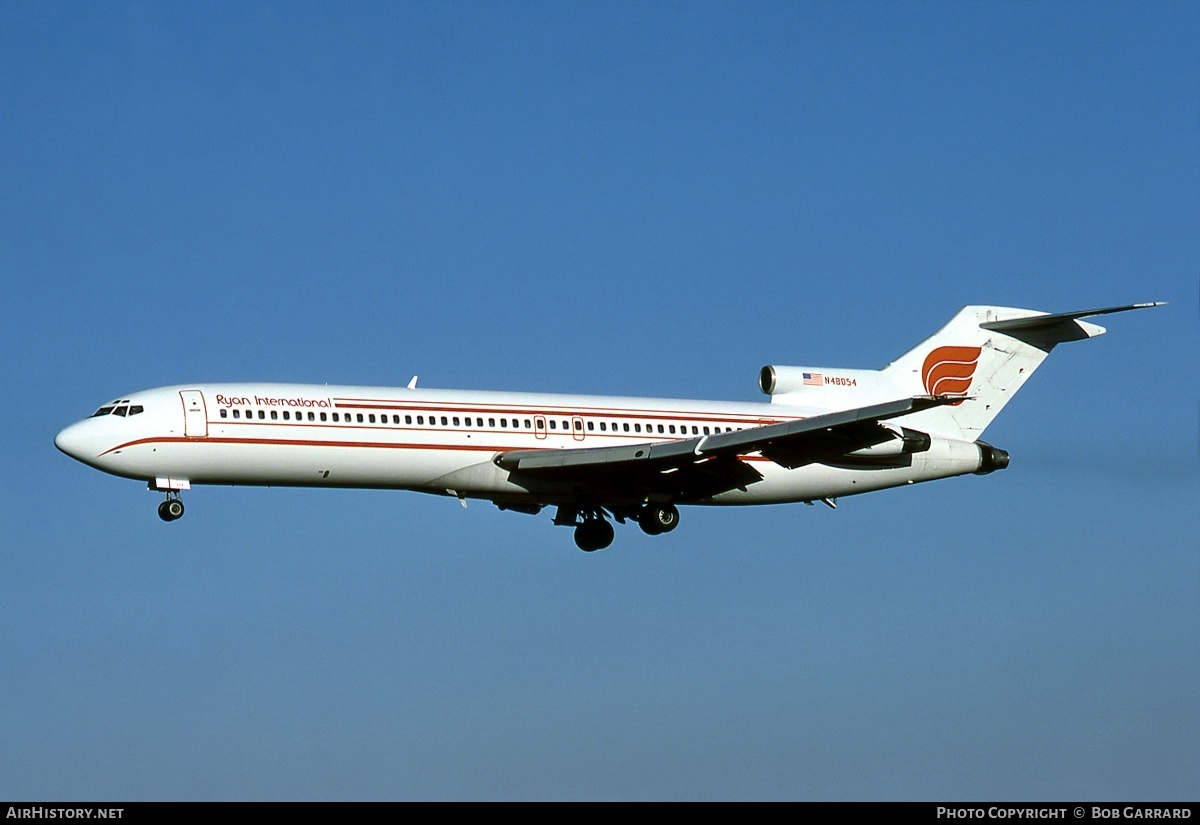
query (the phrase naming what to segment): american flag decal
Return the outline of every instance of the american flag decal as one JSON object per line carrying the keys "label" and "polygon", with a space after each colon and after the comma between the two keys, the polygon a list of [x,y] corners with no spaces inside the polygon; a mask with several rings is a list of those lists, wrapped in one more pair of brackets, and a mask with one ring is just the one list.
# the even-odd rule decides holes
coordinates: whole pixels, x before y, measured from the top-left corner
{"label": "american flag decal", "polygon": [[821,373],[815,373],[805,372],[802,373],[803,381],[803,385],[808,386],[823,386],[823,378]]}

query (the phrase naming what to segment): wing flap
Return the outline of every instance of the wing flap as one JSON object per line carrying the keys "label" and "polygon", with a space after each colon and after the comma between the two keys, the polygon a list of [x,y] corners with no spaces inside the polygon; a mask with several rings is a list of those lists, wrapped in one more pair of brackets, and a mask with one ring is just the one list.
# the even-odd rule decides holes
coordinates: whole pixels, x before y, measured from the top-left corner
{"label": "wing flap", "polygon": [[544,470],[605,467],[631,463],[658,464],[690,463],[696,454],[695,449],[700,439],[685,440],[613,447],[531,450],[520,450],[504,453],[497,457],[496,463],[504,469],[526,472]]}

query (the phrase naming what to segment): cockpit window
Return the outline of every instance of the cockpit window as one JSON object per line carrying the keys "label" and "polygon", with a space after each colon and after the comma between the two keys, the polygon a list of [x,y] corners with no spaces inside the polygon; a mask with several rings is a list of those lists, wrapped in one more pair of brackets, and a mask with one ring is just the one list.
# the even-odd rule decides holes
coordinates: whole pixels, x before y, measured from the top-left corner
{"label": "cockpit window", "polygon": [[93,413],[91,417],[98,417],[113,414],[120,416],[132,416],[144,412],[144,405],[128,405],[127,401],[116,404],[103,406]]}

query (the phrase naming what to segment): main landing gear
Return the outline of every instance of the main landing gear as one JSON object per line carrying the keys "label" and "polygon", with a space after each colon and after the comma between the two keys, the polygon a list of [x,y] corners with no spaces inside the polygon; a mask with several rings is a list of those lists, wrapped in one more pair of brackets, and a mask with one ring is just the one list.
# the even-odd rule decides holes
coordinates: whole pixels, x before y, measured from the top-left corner
{"label": "main landing gear", "polygon": [[582,551],[589,552],[606,548],[612,544],[615,534],[613,526],[601,516],[592,516],[583,520],[576,528],[574,536],[576,544]]}
{"label": "main landing gear", "polygon": [[644,532],[649,535],[657,535],[671,531],[678,526],[680,516],[678,510],[673,504],[668,503],[646,504],[637,515],[638,522]]}
{"label": "main landing gear", "polygon": [[172,491],[167,493],[167,499],[158,506],[158,516],[165,522],[170,522],[179,519],[184,513],[184,506],[178,493]]}
{"label": "main landing gear", "polygon": [[[563,526],[573,526],[575,530],[574,538],[578,547],[585,552],[592,552],[609,547],[614,539],[614,528],[608,520],[609,512],[600,508],[579,510],[560,507],[555,519],[555,524]],[[634,510],[611,508],[611,517],[622,523],[629,519],[637,522],[647,535],[657,535],[671,531],[678,525],[680,516],[675,505],[668,503],[653,503]]]}

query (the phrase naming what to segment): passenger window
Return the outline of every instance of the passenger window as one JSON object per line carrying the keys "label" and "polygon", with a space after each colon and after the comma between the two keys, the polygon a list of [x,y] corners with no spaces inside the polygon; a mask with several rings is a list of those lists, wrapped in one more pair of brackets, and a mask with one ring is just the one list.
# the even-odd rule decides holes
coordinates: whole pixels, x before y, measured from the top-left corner
{"label": "passenger window", "polygon": [[408,424],[412,424],[413,420],[411,415],[406,415],[405,418],[405,423]]}
{"label": "passenger window", "polygon": [[368,422],[371,423],[375,423],[376,419],[376,418],[375,414],[369,414],[368,417]]}
{"label": "passenger window", "polygon": [[290,420],[290,412],[285,410],[282,414],[283,420],[288,421]]}
{"label": "passenger window", "polygon": [[641,423],[639,423],[635,422],[634,427],[634,431],[638,433],[640,433],[642,429],[642,427]]}
{"label": "passenger window", "polygon": [[489,418],[488,421],[488,426],[492,428],[496,427],[496,422],[494,418]]}
{"label": "passenger window", "polygon": [[421,414],[416,417],[416,421],[418,425],[423,425],[424,423],[424,418]]}
{"label": "passenger window", "polygon": [[601,421],[603,422],[600,422],[600,428],[601,432],[606,431],[606,422]]}
{"label": "passenger window", "polygon": [[526,419],[524,423],[526,429],[532,429],[532,421],[528,419]]}
{"label": "passenger window", "polygon": [[556,429],[556,421],[552,419],[548,421],[549,427],[549,429],[553,430]]}
{"label": "passenger window", "polygon": [[710,430],[709,426],[704,426],[703,429],[703,434],[707,435],[710,434]]}
{"label": "passenger window", "polygon": [[397,414],[393,414],[392,418],[393,420],[392,424],[399,425],[400,423],[400,416]]}
{"label": "passenger window", "polygon": [[658,433],[662,434],[664,431],[664,426],[661,424],[657,424],[657,429]]}
{"label": "passenger window", "polygon": [[265,420],[266,416],[266,415],[265,411],[260,409],[259,411],[258,409],[258,418],[261,420]]}
{"label": "passenger window", "polygon": [[220,418],[224,419],[228,417],[228,413],[227,409],[223,408],[219,412]]}
{"label": "passenger window", "polygon": [[446,416],[442,416],[441,419],[441,424],[444,426],[448,426],[448,419]]}
{"label": "passenger window", "polygon": [[235,419],[239,419],[240,417],[240,412],[238,409],[234,409],[233,412],[233,418]]}
{"label": "passenger window", "polygon": [[325,412],[321,412],[319,415],[321,421],[323,422],[327,421],[327,415]]}

